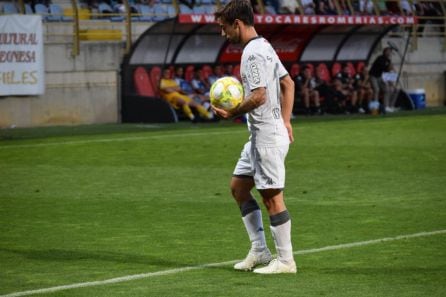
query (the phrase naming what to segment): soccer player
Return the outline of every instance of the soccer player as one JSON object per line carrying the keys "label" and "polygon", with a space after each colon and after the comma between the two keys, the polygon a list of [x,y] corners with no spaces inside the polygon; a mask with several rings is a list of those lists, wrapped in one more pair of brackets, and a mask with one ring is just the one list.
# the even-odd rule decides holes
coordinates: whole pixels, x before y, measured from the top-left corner
{"label": "soccer player", "polygon": [[[254,269],[255,273],[267,274],[284,273],[296,273],[296,266],[293,255],[291,240],[291,223],[290,216],[284,202],[283,190],[285,181],[285,159],[290,144],[293,140],[293,134],[290,120],[294,98],[294,84],[269,42],[256,34],[252,7],[249,0],[233,0],[216,12],[215,16],[221,28],[222,36],[226,37],[230,42],[241,44],[243,48],[240,71],[246,98],[236,109],[230,111],[214,108],[215,113],[223,118],[231,118],[247,113],[250,138],[243,148],[241,156],[236,165],[231,182],[231,188],[232,194],[240,208],[243,222],[252,245],[247,256],[242,262],[235,264],[234,269],[249,271]],[[260,207],[250,192],[255,187],[259,192],[270,217],[270,227],[278,256],[274,261],[266,244]],[[267,266],[253,269],[261,264],[268,264]]]}

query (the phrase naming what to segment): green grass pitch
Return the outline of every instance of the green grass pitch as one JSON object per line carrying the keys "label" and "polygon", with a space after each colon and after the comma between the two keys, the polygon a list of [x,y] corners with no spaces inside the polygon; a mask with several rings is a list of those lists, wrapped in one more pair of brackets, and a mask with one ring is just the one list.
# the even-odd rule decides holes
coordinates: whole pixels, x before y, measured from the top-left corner
{"label": "green grass pitch", "polygon": [[[222,263],[244,258],[250,246],[238,210],[230,195],[228,187],[233,168],[248,135],[245,125],[231,123],[158,125],[108,125],[0,130],[0,296],[32,290],[97,281],[146,273],[156,273],[140,279],[43,293],[35,296],[265,296],[380,296],[446,296],[446,149],[446,111],[433,113],[404,113],[390,117],[325,117],[293,120],[296,142],[291,146],[287,159],[286,202],[292,217],[292,237],[298,268],[297,275],[262,276],[232,271],[232,264],[220,264],[210,267],[197,267],[204,264]],[[319,248],[433,231],[444,231],[436,234],[315,252]],[[269,246],[273,248],[270,232],[266,227]],[[172,273],[157,275],[161,270]],[[186,272],[179,269],[193,267]]]}

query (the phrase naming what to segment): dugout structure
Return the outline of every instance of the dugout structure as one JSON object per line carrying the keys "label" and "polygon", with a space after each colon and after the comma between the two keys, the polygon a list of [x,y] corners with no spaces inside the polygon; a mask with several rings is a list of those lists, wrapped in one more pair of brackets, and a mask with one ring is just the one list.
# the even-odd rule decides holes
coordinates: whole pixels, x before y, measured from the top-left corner
{"label": "dugout structure", "polygon": [[[121,67],[122,87],[121,114],[123,122],[178,122],[177,112],[158,96],[158,84],[163,68],[181,65],[185,68],[186,77],[191,74],[194,68],[201,67],[205,72],[216,64],[233,64],[236,76],[242,51],[241,47],[228,43],[220,34],[220,29],[212,15],[179,14],[177,17],[156,23],[140,36],[124,59]],[[381,39],[390,32],[395,32],[400,27],[410,27],[417,23],[417,17],[391,16],[313,16],[291,15],[255,15],[256,31],[269,40],[292,76],[294,70],[303,64],[326,68],[328,76],[332,75],[332,71],[341,64],[347,63],[357,70],[369,62]]]}

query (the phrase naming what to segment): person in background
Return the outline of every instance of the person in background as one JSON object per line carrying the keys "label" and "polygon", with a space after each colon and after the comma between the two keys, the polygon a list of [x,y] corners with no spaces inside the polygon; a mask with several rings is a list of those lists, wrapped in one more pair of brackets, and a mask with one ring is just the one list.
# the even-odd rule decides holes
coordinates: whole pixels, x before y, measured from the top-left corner
{"label": "person in background", "polygon": [[[311,69],[309,66],[305,66],[303,73],[296,76],[294,81],[295,83],[295,92],[297,99],[301,100],[304,106],[306,115],[310,115],[314,113],[319,114],[322,114],[320,103],[319,93],[316,89],[316,81],[315,77],[313,77]],[[313,106],[314,110],[311,110]]]}
{"label": "person in background", "polygon": [[373,98],[373,90],[370,82],[370,78],[369,73],[367,67],[364,67],[361,72],[358,72],[354,77],[354,83],[353,85],[355,90],[358,94],[358,109],[359,113],[365,113],[368,109],[369,103]]}
{"label": "person in background", "polygon": [[358,95],[357,91],[354,87],[354,79],[352,75],[351,70],[348,64],[344,64],[341,71],[336,76],[342,83],[342,92],[346,97],[347,101],[345,101],[345,107],[347,111],[353,113],[357,113],[358,111],[357,100],[358,102]]}
{"label": "person in background", "polygon": [[208,76],[208,81],[211,87],[215,81],[224,76],[224,74],[223,69],[221,65],[218,64],[213,67],[213,73]]}
{"label": "person in background", "polygon": [[192,86],[191,82],[190,82],[184,78],[184,68],[181,66],[177,66],[175,69],[175,73],[173,78],[180,87],[183,93],[195,100],[197,103],[202,104],[203,100],[201,100],[200,96],[201,95],[196,92]]}
{"label": "person in background", "polygon": [[199,100],[199,101],[207,110],[210,106],[210,100],[209,95],[210,87],[206,80],[203,79],[202,70],[198,68],[194,70],[193,78],[190,83],[193,90]]}
{"label": "person in background", "polygon": [[213,114],[205,109],[203,106],[195,102],[191,97],[187,96],[175,80],[171,78],[171,72],[169,68],[165,68],[163,71],[163,75],[160,82],[160,93],[163,99],[170,103],[175,109],[181,108],[184,113],[190,120],[194,122],[197,120],[191,109],[192,108],[196,109],[200,116],[204,119],[210,120],[213,119]]}
{"label": "person in background", "polygon": [[336,8],[334,4],[333,0],[314,0],[315,2],[315,10],[317,15],[336,15]]}
{"label": "person in background", "polygon": [[379,101],[381,93],[383,96],[382,105],[381,109],[383,113],[390,112],[394,112],[390,105],[390,100],[392,95],[392,91],[391,87],[388,83],[383,80],[383,73],[393,71],[393,66],[391,61],[392,49],[391,47],[385,47],[381,55],[376,58],[373,63],[369,72],[370,78],[370,82],[374,92],[373,99],[375,101]]}
{"label": "person in background", "polygon": [[305,15],[314,15],[315,13],[315,8],[316,8],[314,3],[313,0],[301,0],[302,5],[302,9]]}

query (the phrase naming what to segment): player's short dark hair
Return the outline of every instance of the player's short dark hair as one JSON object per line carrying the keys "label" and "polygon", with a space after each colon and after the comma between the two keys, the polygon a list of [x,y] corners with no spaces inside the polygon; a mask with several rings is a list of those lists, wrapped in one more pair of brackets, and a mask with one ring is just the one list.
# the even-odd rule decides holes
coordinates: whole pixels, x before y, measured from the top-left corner
{"label": "player's short dark hair", "polygon": [[236,19],[238,19],[244,23],[245,25],[252,26],[254,25],[254,13],[250,1],[244,0],[232,0],[223,7],[214,13],[216,19],[220,19],[224,22],[229,24],[233,24]]}

